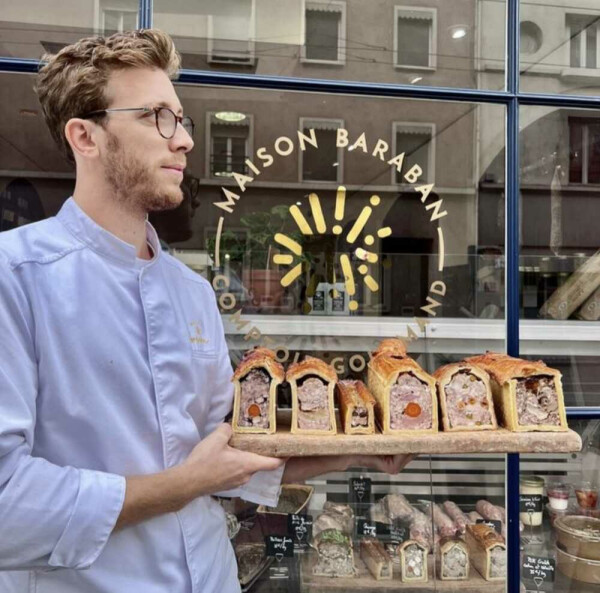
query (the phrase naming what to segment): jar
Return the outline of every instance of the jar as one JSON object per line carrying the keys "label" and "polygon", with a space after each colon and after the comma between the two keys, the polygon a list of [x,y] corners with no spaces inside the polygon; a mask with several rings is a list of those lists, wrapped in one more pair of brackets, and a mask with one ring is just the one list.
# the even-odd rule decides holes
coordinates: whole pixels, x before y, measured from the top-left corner
{"label": "jar", "polygon": [[[541,525],[543,520],[542,503],[544,491],[544,479],[538,476],[521,476],[520,481],[519,493],[522,495],[532,495],[539,496],[539,499],[535,505],[534,510],[524,511],[520,511],[520,519],[523,523],[525,525],[536,527]],[[521,509],[523,509],[523,505],[521,503]]]}
{"label": "jar", "polygon": [[581,481],[575,487],[575,492],[579,506],[583,509],[595,509],[598,501],[598,489],[596,485],[588,481]]}
{"label": "jar", "polygon": [[568,507],[569,502],[570,486],[564,482],[558,481],[548,481],[546,488],[550,508],[559,511],[565,511]]}

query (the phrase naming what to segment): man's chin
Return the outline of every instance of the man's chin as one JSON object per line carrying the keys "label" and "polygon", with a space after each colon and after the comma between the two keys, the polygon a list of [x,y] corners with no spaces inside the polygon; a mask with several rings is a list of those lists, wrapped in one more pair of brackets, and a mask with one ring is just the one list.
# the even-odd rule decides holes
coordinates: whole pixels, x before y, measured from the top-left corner
{"label": "man's chin", "polygon": [[179,207],[183,201],[183,194],[181,190],[165,193],[159,196],[155,196],[153,200],[148,200],[147,207],[147,212],[157,212],[173,210]]}

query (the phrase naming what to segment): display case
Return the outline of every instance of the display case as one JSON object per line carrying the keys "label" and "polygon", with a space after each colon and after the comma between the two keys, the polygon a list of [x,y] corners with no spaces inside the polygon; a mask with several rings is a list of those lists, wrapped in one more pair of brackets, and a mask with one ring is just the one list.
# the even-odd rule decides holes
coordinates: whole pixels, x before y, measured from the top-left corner
{"label": "display case", "polygon": [[[492,445],[482,434],[467,447],[450,447],[451,433],[438,433],[438,450],[413,445],[417,457],[396,477],[357,467],[285,487],[276,509],[223,498],[243,590],[257,593],[339,591],[591,592],[600,590],[600,512],[597,507],[600,400],[600,262],[597,223],[600,210],[600,37],[598,1],[496,0],[334,0],[210,0],[99,2],[78,13],[30,0],[3,9],[4,26],[0,30],[0,104],[6,116],[0,120],[0,231],[55,215],[73,188],[74,172],[54,147],[31,87],[41,56],[93,31],[103,34],[131,26],[163,28],[173,36],[185,68],[174,83],[184,109],[196,122],[195,149],[189,154],[181,207],[150,216],[166,251],[211,282],[220,312],[234,369],[254,346],[269,348],[285,368],[312,355],[332,367],[338,380],[368,380],[368,364],[378,343],[385,338],[403,339],[409,355],[430,375],[442,366],[491,351],[543,362],[562,373],[567,422],[580,438],[569,452]],[[293,403],[288,381],[277,390],[277,413],[286,417]],[[334,440],[322,451],[339,453]],[[371,453],[399,452],[382,446]]]}

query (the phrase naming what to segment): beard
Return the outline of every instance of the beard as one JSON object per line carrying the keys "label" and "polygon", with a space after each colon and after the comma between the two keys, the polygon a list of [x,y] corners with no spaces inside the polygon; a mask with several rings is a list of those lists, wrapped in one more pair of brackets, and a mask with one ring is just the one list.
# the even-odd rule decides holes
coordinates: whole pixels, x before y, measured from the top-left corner
{"label": "beard", "polygon": [[105,170],[106,178],[115,195],[115,199],[132,211],[146,213],[170,210],[176,208],[180,205],[183,199],[183,194],[181,188],[174,184],[168,184],[163,180],[155,180],[156,173],[151,170],[144,162],[128,152],[116,136],[107,132],[108,137],[105,164]]}

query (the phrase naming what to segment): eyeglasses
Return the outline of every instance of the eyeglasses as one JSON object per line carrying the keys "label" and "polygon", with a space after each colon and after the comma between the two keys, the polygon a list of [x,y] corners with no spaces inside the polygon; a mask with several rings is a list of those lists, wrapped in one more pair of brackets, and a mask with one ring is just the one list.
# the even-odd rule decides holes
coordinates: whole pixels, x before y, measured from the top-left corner
{"label": "eyeglasses", "polygon": [[154,113],[156,126],[159,133],[164,139],[170,139],[174,137],[177,127],[177,123],[181,124],[190,137],[194,136],[195,125],[191,117],[187,116],[179,116],[169,108],[165,107],[150,108],[143,107],[139,108],[118,108],[99,110],[80,116],[83,120],[105,115],[109,113],[116,112],[139,111],[149,113]]}

